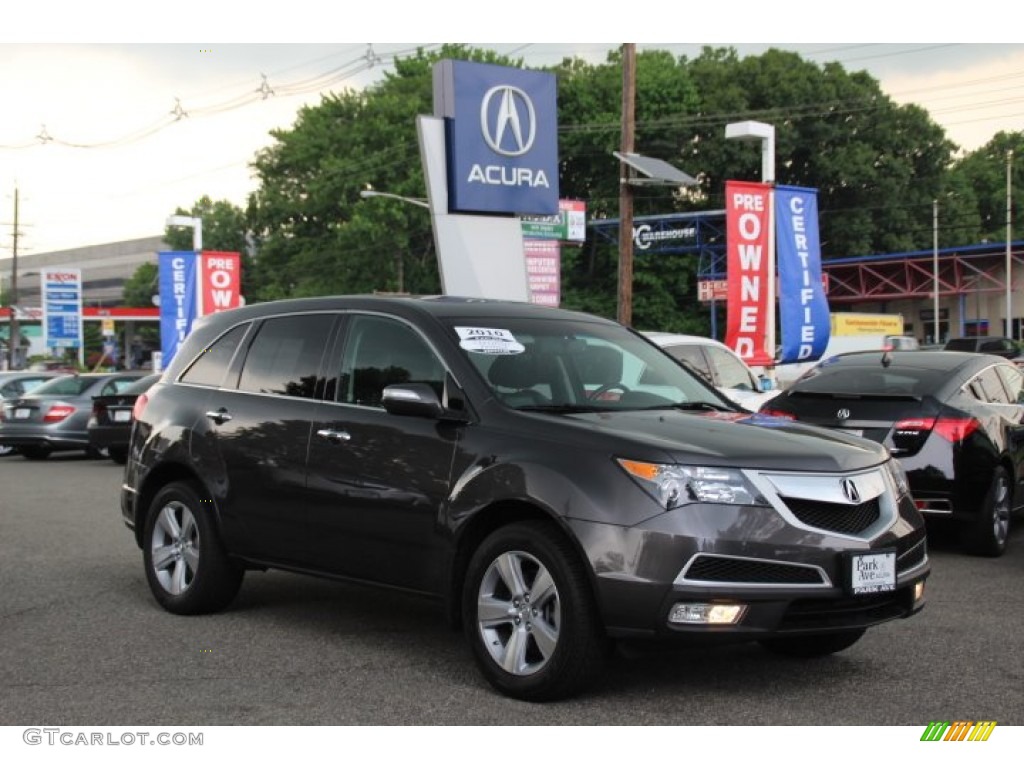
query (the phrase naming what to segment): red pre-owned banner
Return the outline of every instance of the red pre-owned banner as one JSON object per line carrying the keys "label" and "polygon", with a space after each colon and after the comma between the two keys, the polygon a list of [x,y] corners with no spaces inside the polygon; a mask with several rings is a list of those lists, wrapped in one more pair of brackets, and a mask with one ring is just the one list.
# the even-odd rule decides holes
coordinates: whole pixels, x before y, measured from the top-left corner
{"label": "red pre-owned banner", "polygon": [[768,313],[775,308],[768,305],[771,186],[767,184],[726,181],[727,265],[728,290],[727,305],[727,333],[726,344],[750,365],[770,365],[774,355],[765,350],[768,325],[775,318]]}
{"label": "red pre-owned banner", "polygon": [[221,252],[203,251],[201,254],[199,276],[200,290],[200,303],[198,315],[202,316],[241,306],[241,263],[240,254],[236,252]]}

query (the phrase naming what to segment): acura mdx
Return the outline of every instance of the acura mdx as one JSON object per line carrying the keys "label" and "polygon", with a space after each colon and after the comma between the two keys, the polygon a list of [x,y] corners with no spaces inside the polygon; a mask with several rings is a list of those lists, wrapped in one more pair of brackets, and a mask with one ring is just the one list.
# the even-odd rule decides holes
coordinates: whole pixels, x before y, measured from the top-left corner
{"label": "acura mdx", "polygon": [[278,568],[411,590],[442,599],[455,627],[461,627],[483,676],[501,693],[531,701],[571,696],[595,679],[616,638],[673,638],[684,641],[755,641],[778,653],[809,658],[852,646],[871,626],[920,611],[929,567],[924,530],[901,468],[879,443],[804,424],[743,411],[638,332],[595,316],[526,304],[471,299],[364,296],[285,300],[215,314],[198,321],[160,381],[138,399],[121,497],[123,518],[141,548],[147,580],[157,603],[175,614],[196,614],[224,609],[237,594],[246,569]]}

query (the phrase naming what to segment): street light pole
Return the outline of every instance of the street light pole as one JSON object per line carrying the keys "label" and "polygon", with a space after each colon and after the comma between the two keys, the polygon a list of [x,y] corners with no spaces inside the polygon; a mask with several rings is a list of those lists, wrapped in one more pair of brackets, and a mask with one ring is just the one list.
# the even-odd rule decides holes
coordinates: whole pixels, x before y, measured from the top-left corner
{"label": "street light pole", "polygon": [[202,251],[202,219],[199,217],[194,217],[179,215],[171,215],[166,221],[166,226],[174,226],[191,227],[193,230],[193,250],[198,253]]}
{"label": "street light pole", "polygon": [[1013,334],[1011,263],[1012,215],[1012,198],[1011,175],[1013,150],[1009,149],[1006,155],[1006,252],[1005,261],[1006,297],[1006,336],[1012,339],[1021,334]]}
{"label": "street light pole", "polygon": [[[761,141],[762,158],[761,179],[762,183],[774,186],[775,180],[775,126],[755,121],[726,124],[726,139],[757,140]],[[776,360],[776,331],[775,327],[776,293],[775,216],[774,195],[769,195],[768,242],[767,264],[768,268],[767,292],[768,312],[768,326],[766,330],[766,353],[772,360]]]}
{"label": "street light pole", "polygon": [[938,248],[938,200],[934,198],[933,203],[933,344],[940,344],[939,299],[939,271]]}

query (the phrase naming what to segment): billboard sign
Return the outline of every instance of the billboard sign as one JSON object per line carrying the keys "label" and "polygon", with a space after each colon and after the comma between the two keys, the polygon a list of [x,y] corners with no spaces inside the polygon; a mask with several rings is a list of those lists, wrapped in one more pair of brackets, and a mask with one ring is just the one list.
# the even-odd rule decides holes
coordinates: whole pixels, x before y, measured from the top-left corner
{"label": "billboard sign", "polygon": [[548,216],[521,216],[522,231],[524,238],[545,239],[582,243],[586,238],[586,218],[585,205],[584,201],[568,200],[559,200],[559,213]]}
{"label": "billboard sign", "polygon": [[56,267],[44,269],[41,274],[41,291],[43,307],[43,326],[45,334],[45,348],[71,348],[82,349],[82,296],[81,270],[74,268]]}
{"label": "billboard sign", "polygon": [[531,303],[557,307],[560,303],[560,261],[561,247],[558,241],[540,239],[524,239],[524,247]]}
{"label": "billboard sign", "polygon": [[559,210],[557,127],[557,91],[555,75],[548,73],[467,61],[443,60],[434,65],[434,114],[445,119],[447,154],[449,213],[491,213],[557,215]]}

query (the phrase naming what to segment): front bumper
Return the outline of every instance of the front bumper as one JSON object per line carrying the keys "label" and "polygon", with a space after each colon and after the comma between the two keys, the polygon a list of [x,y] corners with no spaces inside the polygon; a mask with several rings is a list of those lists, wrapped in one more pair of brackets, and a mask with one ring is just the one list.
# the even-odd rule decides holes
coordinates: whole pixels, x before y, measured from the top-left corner
{"label": "front bumper", "polygon": [[[743,641],[783,634],[807,634],[867,627],[914,614],[924,607],[925,597],[915,598],[915,587],[926,579],[930,571],[924,527],[908,496],[902,499],[897,514],[885,528],[861,538],[794,526],[771,508],[697,504],[673,510],[631,529],[581,521],[568,521],[593,567],[595,589],[607,632],[614,637],[665,637]],[[855,596],[848,588],[848,555],[886,549],[896,549],[896,590]],[[671,623],[669,617],[676,603],[740,604],[744,610],[738,623],[723,625]]]}

